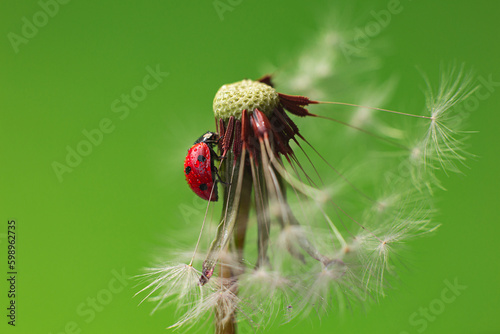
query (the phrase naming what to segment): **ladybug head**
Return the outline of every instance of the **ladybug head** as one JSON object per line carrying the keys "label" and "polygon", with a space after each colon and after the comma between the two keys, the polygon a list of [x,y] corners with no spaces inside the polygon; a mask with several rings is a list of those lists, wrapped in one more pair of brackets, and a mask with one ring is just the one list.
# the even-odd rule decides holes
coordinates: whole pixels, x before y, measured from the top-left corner
{"label": "ladybug head", "polygon": [[211,144],[215,144],[219,141],[219,137],[216,133],[208,131],[206,133],[196,140],[194,144],[202,143]]}

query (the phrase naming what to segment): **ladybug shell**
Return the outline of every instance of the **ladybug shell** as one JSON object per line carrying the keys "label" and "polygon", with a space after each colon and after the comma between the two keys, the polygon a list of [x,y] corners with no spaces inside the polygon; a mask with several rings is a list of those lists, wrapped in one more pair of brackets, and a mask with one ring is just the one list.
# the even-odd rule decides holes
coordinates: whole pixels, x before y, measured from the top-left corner
{"label": "ladybug shell", "polygon": [[197,195],[206,200],[211,201],[218,201],[218,196],[217,187],[215,184],[214,172],[215,168],[213,164],[213,161],[210,150],[207,144],[203,143],[195,143],[188,151],[184,164],[184,170],[186,177],[186,179],[190,187]]}

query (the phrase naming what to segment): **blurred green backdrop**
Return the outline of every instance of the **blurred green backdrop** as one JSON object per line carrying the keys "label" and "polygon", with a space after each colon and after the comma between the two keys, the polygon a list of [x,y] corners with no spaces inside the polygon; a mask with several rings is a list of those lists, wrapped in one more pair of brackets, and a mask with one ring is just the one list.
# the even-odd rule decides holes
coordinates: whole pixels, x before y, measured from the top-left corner
{"label": "blurred green backdrop", "polygon": [[[150,316],[151,304],[137,306],[139,299],[132,297],[138,288],[122,277],[136,275],[167,247],[174,232],[194,233],[199,228],[198,214],[188,221],[184,219],[180,208],[200,205],[185,184],[181,166],[187,148],[204,130],[213,129],[212,98],[221,84],[262,76],[265,63],[281,64],[293,58],[321,27],[327,13],[335,9],[348,10],[354,26],[370,20],[370,11],[387,8],[389,1],[330,2],[221,0],[204,2],[154,1],[127,4],[115,1],[44,1],[0,2],[1,63],[0,116],[0,260],[2,272],[0,288],[2,316],[0,333],[166,333],[165,327],[173,323],[173,307]],[[439,193],[441,230],[433,237],[413,242],[413,269],[401,273],[401,284],[371,309],[271,328],[273,333],[303,333],[312,329],[318,333],[500,333],[500,296],[498,188],[499,184],[499,85],[472,111],[469,128],[480,132],[472,136],[470,151],[479,157],[470,161],[466,176],[452,175],[443,181],[448,191]],[[391,43],[381,57],[380,78],[396,73],[400,78],[402,96],[422,96],[415,88],[415,64],[428,73],[437,73],[440,64],[457,60],[474,68],[479,76],[500,82],[499,1],[401,1],[402,10],[374,40]],[[17,220],[17,327],[7,325],[6,242],[7,220]],[[447,283],[456,281],[466,287],[455,300],[417,326],[410,317],[436,302]],[[89,155],[72,162],[72,171],[62,169],[59,179],[53,168],[54,161],[64,163],[69,149],[76,149],[87,131],[96,144],[79,147]],[[136,103],[115,102],[131,92],[140,97]],[[157,72],[156,80],[142,82],[149,71]],[[327,152],[329,143],[314,142],[319,151]]]}

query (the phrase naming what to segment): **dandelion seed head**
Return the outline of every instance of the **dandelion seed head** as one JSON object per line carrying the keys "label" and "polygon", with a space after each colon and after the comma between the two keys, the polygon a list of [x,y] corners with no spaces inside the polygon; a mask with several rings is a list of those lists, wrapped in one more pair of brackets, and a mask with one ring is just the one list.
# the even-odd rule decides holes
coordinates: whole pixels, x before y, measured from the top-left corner
{"label": "dandelion seed head", "polygon": [[168,265],[147,269],[147,273],[138,277],[148,282],[146,286],[135,295],[146,294],[141,303],[147,299],[158,304],[152,311],[152,312],[175,301],[179,305],[187,305],[198,300],[200,291],[198,285],[200,272],[189,264],[178,264],[174,265]]}
{"label": "dandelion seed head", "polygon": [[424,160],[423,165],[432,167],[434,169],[442,169],[443,171],[460,172],[459,165],[465,165],[465,160],[469,155],[464,148],[464,140],[467,136],[460,130],[466,117],[462,112],[460,115],[454,107],[461,103],[471,95],[478,88],[473,85],[473,80],[472,73],[465,71],[465,65],[459,67],[454,65],[441,72],[441,81],[438,89],[434,89],[427,79],[428,90],[426,99],[427,109],[431,118],[429,127],[426,135],[422,142],[423,152],[422,159]]}
{"label": "dandelion seed head", "polygon": [[233,115],[237,119],[241,119],[241,114],[243,110],[252,111],[257,108],[265,114],[269,115],[279,103],[278,94],[275,89],[270,86],[260,82],[251,80],[243,80],[241,81],[224,85],[219,89],[214,98],[213,107],[214,113],[216,118],[226,120]]}
{"label": "dandelion seed head", "polygon": [[390,251],[390,243],[393,239],[397,239],[395,235],[388,235],[390,236],[385,236],[382,241],[378,243],[377,248],[378,254],[384,256]]}

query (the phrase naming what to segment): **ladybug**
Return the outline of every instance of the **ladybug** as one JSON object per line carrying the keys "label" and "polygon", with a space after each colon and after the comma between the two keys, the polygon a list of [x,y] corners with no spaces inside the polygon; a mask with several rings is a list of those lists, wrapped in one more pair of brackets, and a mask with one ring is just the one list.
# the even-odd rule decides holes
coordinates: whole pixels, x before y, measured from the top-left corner
{"label": "ladybug", "polygon": [[213,145],[219,142],[218,134],[211,132],[207,132],[202,136],[200,137],[188,151],[184,164],[184,172],[188,183],[191,189],[200,197],[208,201],[217,201],[218,199],[217,179],[218,173],[217,169],[214,164],[215,160],[220,160],[220,159],[213,149]]}

